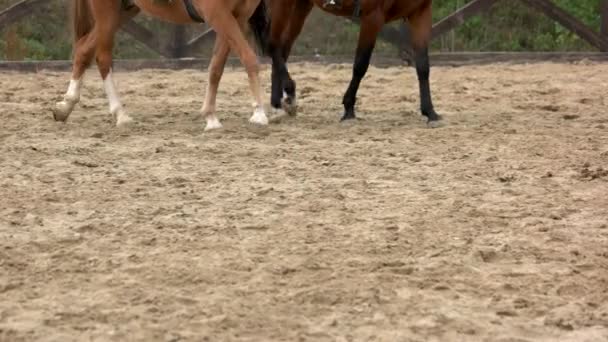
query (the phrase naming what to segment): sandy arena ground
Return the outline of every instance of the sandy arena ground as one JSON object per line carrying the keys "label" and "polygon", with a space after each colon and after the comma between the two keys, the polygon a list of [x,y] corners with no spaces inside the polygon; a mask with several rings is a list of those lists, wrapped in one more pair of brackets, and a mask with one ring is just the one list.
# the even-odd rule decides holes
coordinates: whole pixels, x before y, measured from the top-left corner
{"label": "sandy arena ground", "polygon": [[292,64],[301,95],[299,116],[265,128],[250,127],[251,102],[243,70],[229,70],[222,83],[218,106],[224,130],[205,134],[199,113],[207,73],[192,70],[124,72],[115,73],[124,102],[138,123],[129,129],[113,129],[98,74],[89,72],[81,103],[67,125],[52,122],[49,106],[59,99],[67,87],[68,73],[43,72],[36,74],[2,73],[0,83],[0,341],[321,341],[608,341],[608,68],[607,64],[572,64],[495,65],[479,67],[435,68],[432,75],[436,109],[446,117],[445,128],[427,129],[418,114],[418,91],[414,70],[405,68],[371,69],[360,92],[359,121],[340,125],[341,95],[350,77],[350,65]]}

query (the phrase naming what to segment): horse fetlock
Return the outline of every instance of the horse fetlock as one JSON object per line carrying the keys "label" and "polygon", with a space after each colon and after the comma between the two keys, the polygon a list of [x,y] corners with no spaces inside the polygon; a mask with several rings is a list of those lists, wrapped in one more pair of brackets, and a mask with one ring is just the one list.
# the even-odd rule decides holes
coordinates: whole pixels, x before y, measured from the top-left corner
{"label": "horse fetlock", "polygon": [[356,115],[354,109],[355,108],[345,108],[345,111],[341,119],[339,120],[342,122],[356,119]]}
{"label": "horse fetlock", "polygon": [[131,117],[127,115],[124,115],[117,118],[116,125],[118,127],[122,127],[127,126],[134,122],[134,121]]}
{"label": "horse fetlock", "polygon": [[428,119],[429,123],[431,121],[437,121],[442,120],[442,117],[438,114],[437,114],[433,108],[427,109],[429,108],[421,108],[421,112],[423,116],[424,116]]}
{"label": "horse fetlock", "polygon": [[427,123],[428,128],[439,128],[443,126],[442,122],[443,118],[442,116],[436,113],[434,109],[422,109],[423,118],[425,118]]}
{"label": "horse fetlock", "polygon": [[284,97],[282,98],[281,105],[282,109],[289,115],[292,116],[296,116],[297,112],[297,98],[294,96],[290,96],[286,93],[284,93]]}
{"label": "horse fetlock", "polygon": [[443,127],[443,123],[442,122],[437,120],[432,120],[434,121],[428,121],[427,124],[429,128],[434,129]]}
{"label": "horse fetlock", "polygon": [[126,113],[122,107],[119,107],[111,111],[111,113],[114,118],[116,122],[116,126],[119,127],[125,126],[131,124],[134,120]]}
{"label": "horse fetlock", "polygon": [[207,119],[213,116],[215,116],[216,109],[214,105],[209,105],[205,104],[201,111],[203,117],[207,118]]}

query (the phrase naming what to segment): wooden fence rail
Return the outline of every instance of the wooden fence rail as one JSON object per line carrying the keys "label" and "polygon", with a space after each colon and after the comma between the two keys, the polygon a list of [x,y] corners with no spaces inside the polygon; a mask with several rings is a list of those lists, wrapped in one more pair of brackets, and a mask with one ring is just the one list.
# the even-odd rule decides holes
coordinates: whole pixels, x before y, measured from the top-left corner
{"label": "wooden fence rail", "polygon": [[[558,6],[551,0],[519,0],[526,5],[539,12],[566,28],[594,47],[603,52],[608,52],[608,0],[600,0],[601,29],[598,33]],[[208,29],[192,39],[188,40],[184,26],[175,25],[172,34],[172,44],[168,45],[160,43],[156,33],[133,21],[129,21],[123,26],[123,30],[161,56],[169,58],[180,58],[193,55],[196,49],[215,37],[213,30]],[[511,0],[472,0],[458,10],[434,24],[432,35],[434,39],[458,27],[472,17],[486,12],[494,5],[502,1],[513,1]],[[30,14],[39,12],[48,4],[48,0],[22,0],[14,5],[0,12],[0,31]],[[400,29],[392,26],[386,26],[380,34],[381,38],[397,47],[402,52],[402,56],[409,60],[409,34],[404,24]]]}
{"label": "wooden fence rail", "polygon": [[24,0],[15,4],[0,12],[0,31],[12,24],[19,21],[24,17],[30,14],[35,12],[35,10],[45,5],[47,1],[43,0]]}

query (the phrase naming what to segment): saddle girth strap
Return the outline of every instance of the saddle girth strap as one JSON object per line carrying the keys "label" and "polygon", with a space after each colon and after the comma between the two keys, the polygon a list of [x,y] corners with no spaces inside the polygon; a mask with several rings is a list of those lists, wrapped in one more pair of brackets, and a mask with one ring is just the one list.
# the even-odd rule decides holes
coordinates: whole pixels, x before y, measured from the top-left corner
{"label": "saddle girth strap", "polygon": [[354,3],[353,18],[359,18],[361,14],[361,0],[354,0]]}
{"label": "saddle girth strap", "polygon": [[200,15],[194,6],[192,2],[192,0],[183,0],[184,2],[185,7],[188,14],[193,21],[200,23],[204,23],[205,21]]}

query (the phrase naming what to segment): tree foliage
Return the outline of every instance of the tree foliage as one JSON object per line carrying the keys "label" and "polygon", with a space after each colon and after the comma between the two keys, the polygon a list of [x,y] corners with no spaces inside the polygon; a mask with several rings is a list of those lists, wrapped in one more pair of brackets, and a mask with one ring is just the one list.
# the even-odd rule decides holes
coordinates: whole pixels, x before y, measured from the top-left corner
{"label": "tree foliage", "polygon": [[[510,0],[502,0],[486,14],[472,18],[456,30],[437,39],[432,46],[433,50],[450,51],[570,51],[593,50],[593,48],[559,25],[530,9],[518,1]],[[50,0],[45,6],[20,22],[0,31],[0,59],[36,59],[69,59],[71,52],[71,41],[65,0]],[[308,21],[306,27],[295,48],[294,54],[352,54],[355,48],[359,29],[357,25],[315,10]],[[553,0],[559,5],[595,29],[599,31],[600,19],[600,0]],[[117,40],[116,55],[122,58],[153,58],[157,56],[122,32]],[[439,20],[468,2],[467,0],[434,0],[434,20]],[[156,20],[141,17],[138,21],[159,33],[159,40],[170,44],[169,26]],[[395,47],[381,42],[378,47],[378,53],[395,54]],[[18,0],[0,0],[0,9],[4,9]],[[200,51],[200,55],[209,55],[210,46]],[[198,28],[194,27],[189,30],[193,34]]]}

